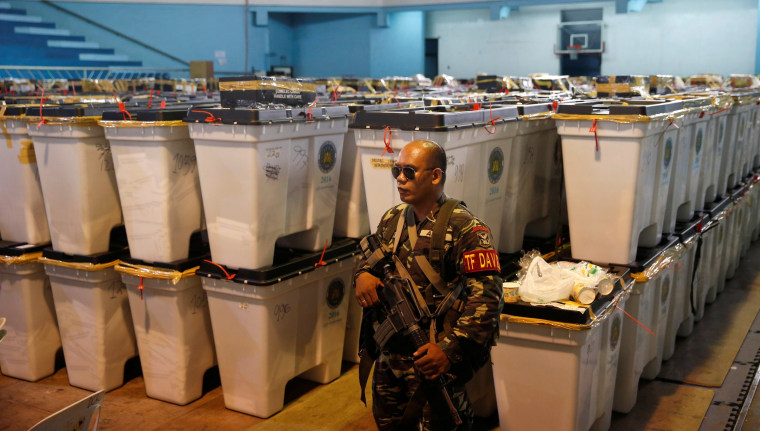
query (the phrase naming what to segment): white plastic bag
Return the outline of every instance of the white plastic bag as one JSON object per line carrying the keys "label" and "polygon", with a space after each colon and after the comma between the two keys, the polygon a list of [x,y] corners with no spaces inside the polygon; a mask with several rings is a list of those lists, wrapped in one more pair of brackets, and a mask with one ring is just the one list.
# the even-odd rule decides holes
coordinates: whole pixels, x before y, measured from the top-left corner
{"label": "white plastic bag", "polygon": [[550,265],[541,257],[537,255],[531,262],[525,274],[518,291],[521,300],[533,303],[546,303],[568,299],[570,297],[575,280],[574,276],[554,265]]}

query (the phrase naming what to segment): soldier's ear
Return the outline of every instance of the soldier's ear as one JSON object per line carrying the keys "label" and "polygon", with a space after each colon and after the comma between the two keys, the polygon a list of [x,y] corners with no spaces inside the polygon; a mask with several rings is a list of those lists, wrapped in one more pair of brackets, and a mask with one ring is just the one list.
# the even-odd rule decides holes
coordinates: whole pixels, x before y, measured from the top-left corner
{"label": "soldier's ear", "polygon": [[445,174],[443,172],[440,168],[434,168],[432,172],[433,173],[433,177],[432,184],[433,184],[437,185],[442,183]]}

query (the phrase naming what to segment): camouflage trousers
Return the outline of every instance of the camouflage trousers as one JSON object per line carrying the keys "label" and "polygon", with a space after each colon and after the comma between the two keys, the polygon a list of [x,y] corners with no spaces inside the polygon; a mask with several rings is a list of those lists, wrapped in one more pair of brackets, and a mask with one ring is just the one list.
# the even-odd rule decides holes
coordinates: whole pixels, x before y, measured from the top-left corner
{"label": "camouflage trousers", "polygon": [[[413,364],[414,360],[412,356],[381,353],[379,358],[375,362],[372,391],[373,397],[373,414],[377,425],[380,431],[393,430],[401,430],[399,424],[409,401],[425,378],[415,370]],[[463,386],[446,386],[453,404],[458,411],[463,423],[457,427],[452,418],[447,406],[441,397],[437,396],[436,389],[428,390],[432,385],[423,386],[426,402],[420,419],[423,430],[439,431],[446,430],[470,430],[472,425],[473,412],[470,403]],[[419,421],[411,429],[418,430],[420,425]]]}

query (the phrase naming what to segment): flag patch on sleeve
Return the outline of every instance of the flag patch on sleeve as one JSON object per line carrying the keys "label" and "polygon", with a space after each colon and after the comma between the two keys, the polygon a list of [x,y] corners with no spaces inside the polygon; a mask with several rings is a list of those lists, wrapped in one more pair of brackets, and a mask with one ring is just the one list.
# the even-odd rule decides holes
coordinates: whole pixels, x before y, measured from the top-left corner
{"label": "flag patch on sleeve", "polygon": [[487,271],[500,271],[499,259],[498,252],[494,250],[473,250],[475,251],[464,252],[463,258],[465,273],[473,273]]}

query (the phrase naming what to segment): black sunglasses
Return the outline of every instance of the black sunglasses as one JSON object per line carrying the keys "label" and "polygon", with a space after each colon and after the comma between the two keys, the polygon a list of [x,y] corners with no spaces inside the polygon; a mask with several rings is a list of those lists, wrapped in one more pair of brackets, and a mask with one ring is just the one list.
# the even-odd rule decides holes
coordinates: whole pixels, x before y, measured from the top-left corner
{"label": "black sunglasses", "polygon": [[[396,165],[391,168],[391,173],[394,179],[398,178],[399,174],[403,173],[404,177],[408,180],[414,180],[417,172],[414,167],[406,166],[398,166]],[[419,171],[433,170],[436,168],[426,168]]]}

